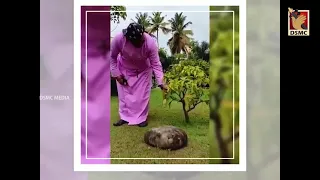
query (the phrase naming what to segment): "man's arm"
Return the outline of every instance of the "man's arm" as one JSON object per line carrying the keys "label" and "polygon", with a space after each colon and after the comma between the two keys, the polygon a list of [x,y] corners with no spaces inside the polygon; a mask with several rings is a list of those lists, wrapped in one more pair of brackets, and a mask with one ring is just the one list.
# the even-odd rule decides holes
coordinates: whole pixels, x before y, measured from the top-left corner
{"label": "man's arm", "polygon": [[113,77],[117,77],[121,75],[121,71],[120,73],[117,62],[118,56],[121,50],[120,48],[121,44],[121,39],[122,37],[119,33],[113,40],[112,38],[110,53],[110,66],[111,74]]}
{"label": "man's arm", "polygon": [[162,64],[161,64],[158,51],[159,51],[157,46],[156,43],[152,42],[154,43],[150,43],[149,57],[151,65],[152,68],[155,76],[156,81],[159,86],[163,85],[163,75],[164,77],[163,71]]}

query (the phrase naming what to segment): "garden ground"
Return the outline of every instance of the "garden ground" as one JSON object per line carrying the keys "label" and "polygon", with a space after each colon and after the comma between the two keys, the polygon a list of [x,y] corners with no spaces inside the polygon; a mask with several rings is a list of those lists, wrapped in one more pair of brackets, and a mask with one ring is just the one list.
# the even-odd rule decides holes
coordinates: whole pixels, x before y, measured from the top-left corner
{"label": "garden ground", "polygon": [[[120,127],[116,127],[112,126],[112,123],[119,119],[118,110],[118,97],[112,97],[111,101],[111,157],[114,158],[209,158],[209,140],[208,136],[209,130],[209,107],[204,103],[197,106],[194,110],[190,112],[190,124],[185,123],[181,103],[172,103],[170,108],[168,107],[164,107],[162,103],[163,101],[161,90],[157,88],[152,90],[150,101],[150,108],[148,120],[150,126],[143,128],[125,125]],[[156,127],[163,126],[166,125],[172,125],[181,128],[187,132],[189,140],[188,146],[182,149],[174,151],[162,150],[148,146],[143,142],[144,133],[151,128]],[[128,159],[112,160],[112,164],[192,164],[206,164],[210,162],[206,159],[202,160],[178,159],[165,160],[153,159],[155,160],[143,159],[134,160]]]}

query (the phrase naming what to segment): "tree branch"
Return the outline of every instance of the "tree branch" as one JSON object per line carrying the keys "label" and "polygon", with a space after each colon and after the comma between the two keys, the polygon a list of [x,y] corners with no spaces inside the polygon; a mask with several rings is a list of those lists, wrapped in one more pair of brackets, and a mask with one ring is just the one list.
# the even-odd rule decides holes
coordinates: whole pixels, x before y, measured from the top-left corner
{"label": "tree branch", "polygon": [[232,133],[226,140],[225,140],[228,145],[230,143],[233,142],[233,140],[237,140],[239,137],[239,131],[235,132],[234,137]]}
{"label": "tree branch", "polygon": [[201,103],[201,101],[199,101],[196,103],[192,105],[194,106],[190,107],[188,107],[190,108],[186,111],[189,112],[194,109],[197,105]]}
{"label": "tree branch", "polygon": [[185,95],[186,95],[184,90],[183,92],[182,90],[181,94],[183,94],[179,97],[182,99],[184,99]]}
{"label": "tree branch", "polygon": [[[188,107],[190,108],[186,111],[189,112],[194,109],[195,109],[195,107],[199,104],[203,102],[203,100],[202,102],[199,98],[198,102],[193,104],[192,107]],[[200,95],[199,93],[199,97],[200,97],[204,95],[203,91]]]}

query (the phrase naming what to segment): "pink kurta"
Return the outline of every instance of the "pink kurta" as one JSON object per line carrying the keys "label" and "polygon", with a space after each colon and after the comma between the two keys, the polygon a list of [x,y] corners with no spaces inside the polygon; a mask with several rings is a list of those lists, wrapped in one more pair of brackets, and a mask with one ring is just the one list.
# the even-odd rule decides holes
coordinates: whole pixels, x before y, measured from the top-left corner
{"label": "pink kurta", "polygon": [[136,48],[128,41],[127,41],[122,32],[112,39],[111,50],[111,71],[113,78],[123,74],[128,82],[128,86],[124,86],[117,83],[119,103],[119,111],[120,119],[127,121],[131,125],[136,125],[143,122],[147,119],[149,108],[149,102],[152,84],[152,72],[154,72],[156,79],[158,85],[162,84],[163,78],[163,69],[159,57],[157,44],[151,36],[145,33],[144,35],[145,41],[141,48]]}
{"label": "pink kurta", "polygon": [[[82,155],[81,164],[106,164],[110,163],[110,160],[100,158],[110,158],[110,82],[110,61],[108,53],[110,38],[110,14],[109,12],[101,12],[87,13],[87,18],[88,28],[85,27],[85,11],[92,10],[110,10],[110,7],[106,6],[93,7],[83,6],[82,9],[82,27],[81,34],[82,36],[81,41],[82,53],[81,62],[82,66],[81,73],[82,87],[81,108],[81,157]],[[87,82],[87,95],[86,92],[86,80]],[[96,158],[94,159],[87,159],[89,158]],[[87,64],[86,61],[86,56],[87,58]]]}

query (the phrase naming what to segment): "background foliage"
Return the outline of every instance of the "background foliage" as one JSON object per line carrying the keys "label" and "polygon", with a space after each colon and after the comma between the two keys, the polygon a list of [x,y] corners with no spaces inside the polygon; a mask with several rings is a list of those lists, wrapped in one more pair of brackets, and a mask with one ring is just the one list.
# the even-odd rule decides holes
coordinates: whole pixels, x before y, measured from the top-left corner
{"label": "background foliage", "polygon": [[[211,160],[211,163],[239,163],[239,157],[238,131],[239,121],[239,7],[212,7],[209,9],[218,11],[225,10],[234,11],[234,13],[230,12],[211,12],[210,17],[210,87],[210,117],[212,121],[210,121],[210,136],[211,140],[210,149],[210,157],[215,158],[235,158],[231,160],[227,159],[219,160]],[[236,139],[232,139],[234,135]]]}

